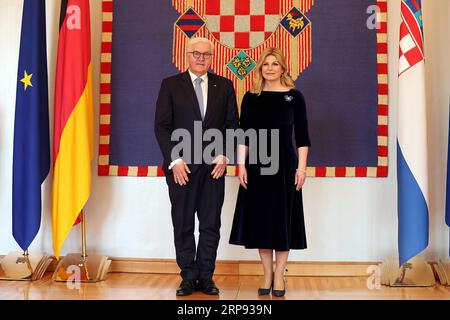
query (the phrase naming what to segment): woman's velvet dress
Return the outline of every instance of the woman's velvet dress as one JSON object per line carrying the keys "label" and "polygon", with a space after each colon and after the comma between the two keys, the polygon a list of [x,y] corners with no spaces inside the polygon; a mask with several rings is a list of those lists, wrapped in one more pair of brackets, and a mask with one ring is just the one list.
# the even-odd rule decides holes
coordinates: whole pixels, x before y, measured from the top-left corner
{"label": "woman's velvet dress", "polygon": [[[247,248],[272,249],[279,251],[287,251],[291,249],[303,249],[307,248],[303,210],[302,191],[296,191],[295,180],[295,175],[298,164],[297,148],[304,146],[311,146],[308,131],[305,101],[303,95],[297,90],[293,89],[287,92],[274,91],[263,91],[259,96],[248,91],[244,96],[241,107],[240,127],[244,130],[253,129],[267,129],[267,138],[262,134],[257,135],[258,145],[249,144],[249,139],[244,143],[249,146],[249,153],[254,152],[259,146],[260,140],[269,141],[266,153],[273,161],[278,153],[279,162],[278,169],[274,175],[262,175],[261,168],[270,168],[271,164],[263,163],[265,159],[258,157],[257,161],[251,161],[249,156],[246,161],[247,177],[247,190],[240,185],[229,243],[243,246]],[[269,134],[278,132],[279,151],[273,148]]]}

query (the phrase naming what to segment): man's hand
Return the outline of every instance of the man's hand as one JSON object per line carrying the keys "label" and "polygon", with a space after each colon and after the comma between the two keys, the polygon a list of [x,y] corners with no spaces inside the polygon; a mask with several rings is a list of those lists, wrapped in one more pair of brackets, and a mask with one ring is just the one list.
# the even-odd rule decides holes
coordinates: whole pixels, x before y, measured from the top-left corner
{"label": "man's hand", "polygon": [[181,186],[185,185],[189,182],[188,174],[191,173],[187,165],[184,161],[181,160],[172,167],[172,170],[175,183],[180,185]]}
{"label": "man's hand", "polygon": [[213,177],[213,179],[218,179],[223,176],[226,170],[227,164],[227,160],[225,156],[221,155],[219,155],[214,159],[213,164],[215,164],[215,166],[211,174]]}

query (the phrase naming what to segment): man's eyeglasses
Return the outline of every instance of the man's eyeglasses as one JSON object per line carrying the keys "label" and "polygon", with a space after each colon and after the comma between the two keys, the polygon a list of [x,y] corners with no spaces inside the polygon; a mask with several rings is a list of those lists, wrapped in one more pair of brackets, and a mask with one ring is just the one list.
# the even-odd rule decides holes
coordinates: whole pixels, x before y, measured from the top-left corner
{"label": "man's eyeglasses", "polygon": [[211,58],[213,54],[212,54],[208,52],[203,53],[196,51],[192,51],[194,52],[187,52],[191,54],[192,54],[195,59],[199,59],[202,55],[205,60],[206,60]]}

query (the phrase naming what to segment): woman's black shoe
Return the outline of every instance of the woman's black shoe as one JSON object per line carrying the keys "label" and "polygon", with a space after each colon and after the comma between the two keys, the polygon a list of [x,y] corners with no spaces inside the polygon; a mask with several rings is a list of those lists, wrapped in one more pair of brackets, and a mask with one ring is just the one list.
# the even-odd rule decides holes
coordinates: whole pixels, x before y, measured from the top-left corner
{"label": "woman's black shoe", "polygon": [[268,288],[258,288],[258,295],[269,295],[273,287],[273,283],[274,275],[272,275],[272,280],[271,287],[267,289]]}
{"label": "woman's black shoe", "polygon": [[286,289],[286,279],[284,274],[283,278],[284,288],[283,290],[278,290],[272,289],[272,295],[276,297],[283,297],[285,295]]}
{"label": "woman's black shoe", "polygon": [[265,289],[267,288],[258,288],[258,295],[269,295],[271,291],[271,288]]}

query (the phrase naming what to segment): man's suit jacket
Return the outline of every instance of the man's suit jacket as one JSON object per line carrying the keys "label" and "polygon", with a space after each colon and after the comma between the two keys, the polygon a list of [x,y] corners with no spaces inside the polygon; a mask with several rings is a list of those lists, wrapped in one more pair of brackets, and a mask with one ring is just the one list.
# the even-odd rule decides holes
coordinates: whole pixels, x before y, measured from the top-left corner
{"label": "man's suit jacket", "polygon": [[[171,141],[172,132],[177,129],[186,129],[191,135],[191,154],[192,156],[191,163],[194,161],[194,121],[202,121],[201,115],[198,102],[192,81],[188,71],[163,79],[160,89],[156,107],[155,122],[155,134],[164,158],[163,169],[166,173],[170,164],[174,160],[171,155],[172,149],[179,142]],[[208,89],[206,113],[202,125],[203,131],[214,128],[221,131],[225,142],[225,129],[238,129],[238,113],[235,92],[232,82],[228,79],[208,72]],[[188,164],[192,174],[195,170],[199,166],[195,164]],[[226,155],[226,147],[224,146],[223,154]],[[203,143],[202,151],[206,145]]]}

